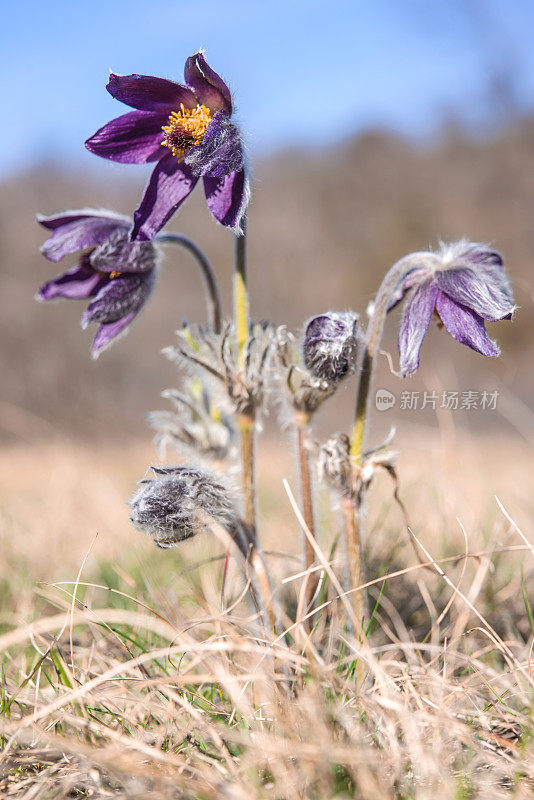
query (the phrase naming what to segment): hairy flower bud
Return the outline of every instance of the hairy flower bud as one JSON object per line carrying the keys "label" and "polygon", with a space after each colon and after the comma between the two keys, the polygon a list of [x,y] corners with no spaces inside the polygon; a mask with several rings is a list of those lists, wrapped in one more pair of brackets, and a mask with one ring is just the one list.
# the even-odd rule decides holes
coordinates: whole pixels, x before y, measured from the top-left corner
{"label": "hairy flower bud", "polygon": [[357,335],[358,315],[353,312],[330,312],[311,318],[306,324],[302,345],[304,363],[306,367],[315,378],[336,384],[355,370],[357,352]]}
{"label": "hairy flower bud", "polygon": [[154,477],[142,480],[138,490],[129,501],[131,521],[136,528],[154,537],[155,544],[162,548],[168,548],[199,533],[209,532],[215,523],[221,525],[229,532],[233,532],[238,524],[238,517],[227,491],[215,475],[198,469],[185,466],[161,468],[152,467]]}

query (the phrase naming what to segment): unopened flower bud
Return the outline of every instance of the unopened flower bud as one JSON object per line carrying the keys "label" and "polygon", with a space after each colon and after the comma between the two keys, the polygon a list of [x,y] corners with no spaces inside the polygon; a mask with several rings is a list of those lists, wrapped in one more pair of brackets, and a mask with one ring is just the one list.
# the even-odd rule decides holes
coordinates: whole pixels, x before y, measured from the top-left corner
{"label": "unopened flower bud", "polygon": [[162,548],[168,548],[199,533],[209,532],[215,523],[222,526],[231,533],[238,525],[237,514],[225,488],[213,474],[194,468],[183,466],[164,468],[153,468],[154,477],[140,481],[140,488],[129,501],[131,521],[136,528],[154,537],[156,545]]}
{"label": "unopened flower bud", "polygon": [[354,371],[356,365],[357,349],[357,336],[358,314],[350,312],[329,312],[313,317],[307,322],[303,339],[303,358],[306,367],[314,377],[332,383],[337,383]]}

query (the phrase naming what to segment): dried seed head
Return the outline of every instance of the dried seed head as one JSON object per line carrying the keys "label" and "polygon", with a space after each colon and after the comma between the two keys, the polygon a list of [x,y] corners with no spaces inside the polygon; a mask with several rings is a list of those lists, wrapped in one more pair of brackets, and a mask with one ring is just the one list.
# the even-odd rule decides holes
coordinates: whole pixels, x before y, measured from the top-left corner
{"label": "dried seed head", "polygon": [[236,433],[231,415],[226,412],[224,404],[217,401],[204,382],[195,377],[185,383],[183,392],[173,389],[164,390],[162,396],[169,399],[173,407],[173,411],[154,411],[147,414],[147,422],[157,432],[156,441],[159,455],[163,458],[168,445],[173,445],[179,450],[188,449],[207,458],[221,461],[229,456],[235,444]]}
{"label": "dried seed head", "polygon": [[330,312],[311,318],[306,324],[302,345],[304,364],[311,374],[318,379],[336,384],[354,371],[356,365],[357,349],[357,335],[358,315],[353,312]]}
{"label": "dried seed head", "polygon": [[209,532],[215,522],[220,524],[230,532],[234,531],[238,523],[237,513],[229,496],[226,487],[221,484],[216,476],[208,472],[185,466],[158,468],[152,467],[154,477],[142,480],[138,490],[129,501],[131,521],[136,528],[154,537],[155,544],[162,548],[168,548],[199,533]]}
{"label": "dried seed head", "polygon": [[353,494],[355,489],[353,478],[353,471],[350,456],[350,443],[349,438],[346,434],[338,433],[332,436],[327,442],[322,445],[319,455],[319,473],[322,480],[345,496],[349,496]]}
{"label": "dried seed head", "polygon": [[211,329],[201,326],[184,324],[183,330],[177,332],[179,341],[178,346],[166,348],[164,352],[170,360],[182,365],[186,365],[203,380],[214,379],[214,385],[223,388],[238,414],[252,416],[260,410],[263,404],[266,378],[269,372],[274,339],[272,325],[266,321],[250,323],[249,337],[245,343],[242,364],[237,352],[235,330],[231,324],[227,323],[220,334],[214,333]]}

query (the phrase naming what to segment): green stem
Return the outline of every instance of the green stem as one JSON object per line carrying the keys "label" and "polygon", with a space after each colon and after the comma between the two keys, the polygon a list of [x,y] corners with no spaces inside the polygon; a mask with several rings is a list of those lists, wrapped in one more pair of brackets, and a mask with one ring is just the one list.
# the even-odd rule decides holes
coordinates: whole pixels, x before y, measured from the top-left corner
{"label": "green stem", "polygon": [[[352,433],[350,451],[353,472],[352,481],[353,488],[358,486],[358,471],[361,464],[366,439],[372,387],[377,356],[379,351],[390,300],[402,277],[409,272],[428,264],[433,257],[431,253],[419,252],[405,257],[394,264],[385,276],[376,297],[374,309],[369,321],[366,333],[356,400],[355,419]],[[344,527],[346,539],[349,576],[352,588],[365,582],[365,576],[362,558],[362,533],[364,525],[363,503],[365,502],[365,493],[363,487],[353,490],[353,494],[343,500]],[[356,619],[365,627],[366,607],[364,592],[353,592],[351,596]],[[362,634],[362,630],[354,632],[358,637]]]}
{"label": "green stem", "polygon": [[221,329],[221,305],[218,285],[214,270],[209,261],[201,249],[191,240],[183,235],[170,233],[166,233],[157,235],[155,241],[164,244],[168,243],[177,245],[187,250],[195,259],[202,273],[204,280],[207,293],[207,298],[208,320],[215,333],[220,333]]}
{"label": "green stem", "polygon": [[[243,235],[235,237],[234,286],[234,310],[238,355],[238,363],[240,370],[245,371],[245,349],[249,334],[249,324],[248,319],[249,307],[247,287],[246,230],[246,217],[242,222]],[[242,455],[242,467],[245,521],[250,525],[252,529],[256,531],[255,465],[255,416],[253,412],[238,415],[238,423],[241,435]]]}
{"label": "green stem", "polygon": [[244,368],[244,352],[249,333],[249,324],[248,320],[249,312],[249,306],[247,286],[246,229],[246,217],[244,217],[242,223],[243,235],[235,237],[234,288],[234,308],[236,332],[238,352],[238,362],[241,368]]}

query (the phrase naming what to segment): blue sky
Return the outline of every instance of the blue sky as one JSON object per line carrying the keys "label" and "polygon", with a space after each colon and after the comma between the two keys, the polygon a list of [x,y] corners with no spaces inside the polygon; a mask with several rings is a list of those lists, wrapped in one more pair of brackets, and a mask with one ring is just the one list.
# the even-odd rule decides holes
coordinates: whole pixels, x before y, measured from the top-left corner
{"label": "blue sky", "polygon": [[253,155],[300,144],[327,148],[352,132],[378,125],[417,135],[432,133],[444,118],[461,116],[475,128],[488,120],[484,100],[489,75],[499,63],[511,69],[522,107],[534,109],[534,4],[528,0],[345,0],[164,0],[141,1],[29,0],[4,4],[0,40],[3,109],[0,133],[0,176],[45,158],[89,166],[95,158],[83,150],[83,140],[109,119],[127,110],[104,91],[109,70],[160,75],[180,80],[185,57],[202,47],[211,65],[227,79],[235,95],[239,117]]}

